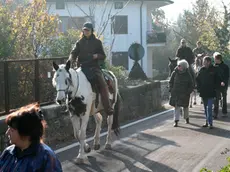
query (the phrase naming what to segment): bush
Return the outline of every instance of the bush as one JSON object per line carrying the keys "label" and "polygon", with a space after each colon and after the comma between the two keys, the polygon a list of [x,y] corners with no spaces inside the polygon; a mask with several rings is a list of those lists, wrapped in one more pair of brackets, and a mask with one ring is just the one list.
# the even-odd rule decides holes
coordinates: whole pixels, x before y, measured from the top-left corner
{"label": "bush", "polygon": [[[228,162],[228,165],[225,166],[220,169],[219,172],[230,172],[230,157],[227,158]],[[202,172],[214,172],[211,170],[209,170],[205,168],[203,168],[199,171]]]}
{"label": "bush", "polygon": [[128,71],[122,66],[116,66],[110,65],[108,61],[106,59],[104,66],[105,69],[112,71],[117,78],[118,79],[118,83],[119,85],[123,85],[125,84],[125,80],[127,80],[128,76]]}
{"label": "bush", "polygon": [[70,29],[66,32],[68,33],[59,33],[59,35],[55,38],[52,39],[50,44],[48,46],[47,44],[44,50],[43,48],[43,52],[41,54],[42,57],[46,57],[49,56],[53,57],[68,56],[73,47],[76,42],[76,41],[80,39],[81,32],[77,30],[73,29]]}

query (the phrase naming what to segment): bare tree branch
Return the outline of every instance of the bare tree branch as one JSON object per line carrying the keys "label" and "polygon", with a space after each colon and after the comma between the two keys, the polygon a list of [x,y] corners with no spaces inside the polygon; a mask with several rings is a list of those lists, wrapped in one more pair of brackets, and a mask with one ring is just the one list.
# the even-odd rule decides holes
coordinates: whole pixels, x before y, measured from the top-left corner
{"label": "bare tree branch", "polygon": [[89,14],[88,14],[77,4],[76,0],[74,2],[74,3],[82,12],[83,13],[88,17],[90,17]]}

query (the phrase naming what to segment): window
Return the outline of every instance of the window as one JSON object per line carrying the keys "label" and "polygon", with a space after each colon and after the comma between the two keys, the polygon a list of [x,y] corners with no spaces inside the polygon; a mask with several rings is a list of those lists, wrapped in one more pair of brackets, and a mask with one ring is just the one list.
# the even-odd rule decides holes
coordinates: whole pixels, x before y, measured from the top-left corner
{"label": "window", "polygon": [[114,8],[117,9],[122,9],[123,7],[123,2],[114,2]]}
{"label": "window", "polygon": [[113,17],[112,18],[112,25],[111,29],[112,27],[111,33],[114,34],[128,34],[128,16],[115,16]]}
{"label": "window", "polygon": [[81,30],[84,23],[91,20],[90,19],[89,17],[71,17],[73,18],[65,16],[63,17],[64,16],[58,18],[62,21],[59,24],[59,31],[61,32],[65,32],[69,29],[76,29]]}
{"label": "window", "polygon": [[65,9],[65,0],[56,0],[56,9]]}
{"label": "window", "polygon": [[115,66],[122,66],[126,69],[128,70],[128,52],[112,52],[112,64]]}
{"label": "window", "polygon": [[81,30],[84,23],[86,22],[90,22],[90,20],[91,22],[90,17],[71,17],[73,18],[69,18],[69,27],[68,25],[69,29],[73,28],[71,29],[76,29]]}

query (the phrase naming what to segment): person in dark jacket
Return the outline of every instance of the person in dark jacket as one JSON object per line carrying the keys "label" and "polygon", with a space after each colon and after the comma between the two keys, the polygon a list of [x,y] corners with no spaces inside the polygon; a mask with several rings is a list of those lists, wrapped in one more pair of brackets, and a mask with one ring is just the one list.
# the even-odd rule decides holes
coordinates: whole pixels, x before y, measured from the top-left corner
{"label": "person in dark jacket", "polygon": [[169,84],[171,95],[169,103],[170,105],[175,107],[174,114],[174,127],[177,127],[178,125],[179,120],[181,111],[181,108],[183,108],[184,114],[184,118],[186,121],[186,123],[189,123],[189,110],[188,110],[190,95],[192,91],[194,86],[192,77],[189,71],[188,71],[189,66],[186,60],[180,60],[182,61],[178,61],[178,65],[173,72],[170,79]]}
{"label": "person in dark jacket", "polygon": [[189,66],[194,63],[194,55],[191,48],[186,45],[186,42],[183,38],[181,41],[181,44],[178,49],[176,53],[176,57],[180,58],[178,59],[180,60],[184,59],[188,62]]}
{"label": "person in dark jacket", "polygon": [[8,129],[6,133],[12,145],[5,149],[0,157],[0,171],[3,172],[14,172],[12,171],[19,172],[62,172],[62,168],[60,163],[52,149],[50,147],[43,143],[42,138],[44,134],[45,123],[44,118],[37,103],[36,103],[21,108],[21,109],[8,115],[6,118],[6,122],[8,126]]}
{"label": "person in dark jacket", "polygon": [[186,45],[186,43],[185,39],[182,39],[181,42],[181,44],[178,49],[176,53],[176,57],[180,60],[184,59],[188,62],[189,66],[189,71],[193,79],[193,82],[195,82],[195,75],[194,71],[192,67],[192,63],[193,64],[195,60],[194,59],[194,55],[191,48]]}
{"label": "person in dark jacket", "polygon": [[218,115],[219,109],[219,101],[222,94],[223,101],[222,106],[222,110],[223,116],[226,116],[227,112],[227,91],[228,87],[229,73],[229,67],[223,62],[222,55],[220,53],[216,52],[213,56],[214,57],[215,65],[215,66],[219,68],[219,72],[220,71],[224,81],[225,86],[221,86],[216,89],[216,97],[214,105],[214,118],[216,119]]}
{"label": "person in dark jacket", "polygon": [[205,56],[206,53],[202,46],[201,42],[199,41],[198,40],[196,44],[197,46],[197,47],[193,49],[193,53],[195,57],[198,57],[199,54],[203,56]]}
{"label": "person in dark jacket", "polygon": [[204,127],[208,127],[211,129],[213,128],[213,124],[212,109],[213,101],[216,95],[216,90],[220,85],[223,86],[224,86],[224,81],[223,83],[222,78],[218,69],[218,68],[212,65],[212,58],[208,56],[205,56],[203,60],[203,66],[198,73],[197,78],[196,76],[197,90],[200,94],[200,98],[201,97],[203,101],[206,118],[206,123],[202,126]]}
{"label": "person in dark jacket", "polygon": [[99,64],[104,61],[106,56],[105,57],[105,53],[103,49],[102,42],[98,39],[97,39],[93,33],[94,29],[92,23],[86,22],[88,23],[85,23],[82,30],[83,30],[83,36],[80,40],[76,42],[75,46],[71,52],[69,58],[69,59],[73,64],[76,60],[78,64],[78,66],[81,66],[82,70],[90,82],[95,81],[100,93],[102,101],[105,111],[107,115],[112,115],[113,113],[113,109],[110,102],[109,97],[109,92],[108,87]]}

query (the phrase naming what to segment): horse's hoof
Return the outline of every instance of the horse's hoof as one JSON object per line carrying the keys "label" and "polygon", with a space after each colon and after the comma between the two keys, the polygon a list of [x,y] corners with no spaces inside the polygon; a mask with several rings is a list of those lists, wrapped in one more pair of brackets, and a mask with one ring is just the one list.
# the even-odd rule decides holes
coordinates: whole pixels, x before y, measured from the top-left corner
{"label": "horse's hoof", "polygon": [[94,145],[94,150],[99,150],[100,148],[100,144],[96,145]]}
{"label": "horse's hoof", "polygon": [[111,144],[106,144],[105,147],[105,149],[109,150],[113,149],[112,148]]}
{"label": "horse's hoof", "polygon": [[87,153],[91,152],[91,148],[89,146],[88,148],[84,148],[84,152]]}
{"label": "horse's hoof", "polygon": [[196,105],[198,103],[194,102],[193,105]]}
{"label": "horse's hoof", "polygon": [[77,164],[84,164],[84,159],[81,158],[77,158],[76,161]]}

